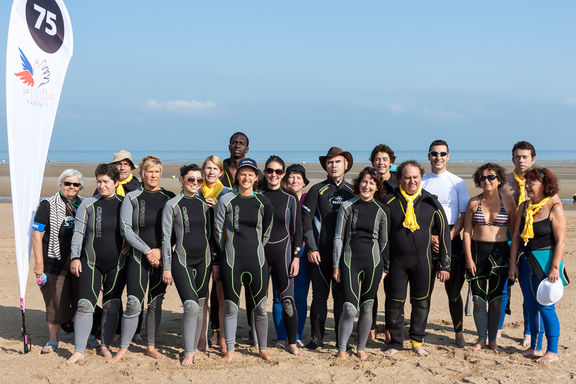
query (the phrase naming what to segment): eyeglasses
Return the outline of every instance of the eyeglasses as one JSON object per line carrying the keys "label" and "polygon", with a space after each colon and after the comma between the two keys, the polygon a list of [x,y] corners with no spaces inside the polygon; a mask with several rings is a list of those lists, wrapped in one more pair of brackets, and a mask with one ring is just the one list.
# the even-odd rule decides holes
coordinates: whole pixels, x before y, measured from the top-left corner
{"label": "eyeglasses", "polygon": [[189,184],[192,184],[196,182],[198,184],[202,184],[203,180],[202,178],[198,178],[190,177],[186,179]]}
{"label": "eyeglasses", "polygon": [[63,185],[69,187],[69,186],[73,186],[77,188],[81,187],[81,183],[69,182],[70,181],[65,181],[64,180]]}
{"label": "eyeglasses", "polygon": [[271,175],[275,173],[278,176],[284,175],[285,171],[281,169],[277,169],[267,168],[265,170],[266,174]]}
{"label": "eyeglasses", "polygon": [[431,151],[430,150],[429,155],[434,156],[432,157],[439,156],[443,157],[447,156],[448,152],[443,151],[441,152],[435,151]]}
{"label": "eyeglasses", "polygon": [[497,179],[497,175],[493,175],[491,174],[489,175],[484,175],[480,177],[480,181],[486,181],[484,180],[495,181],[493,180]]}

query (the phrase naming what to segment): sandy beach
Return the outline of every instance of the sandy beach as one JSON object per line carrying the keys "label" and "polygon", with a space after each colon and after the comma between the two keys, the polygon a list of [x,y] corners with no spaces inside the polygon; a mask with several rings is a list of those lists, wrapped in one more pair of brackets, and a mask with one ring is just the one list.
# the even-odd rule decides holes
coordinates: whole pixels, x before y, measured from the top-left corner
{"label": "sandy beach", "polygon": [[[183,351],[180,330],[182,306],[174,286],[169,287],[166,295],[160,335],[157,339],[160,351],[167,355],[166,359],[157,361],[143,355],[144,345],[131,344],[129,356],[120,364],[110,365],[92,349],[87,351],[86,360],[72,367],[63,364],[73,351],[73,335],[62,333],[59,352],[49,355],[40,355],[40,348],[48,340],[42,297],[30,271],[28,280],[26,299],[26,320],[33,347],[30,353],[24,355],[20,333],[21,320],[12,221],[12,208],[8,199],[0,207],[0,260],[4,267],[0,269],[0,316],[2,323],[0,330],[0,374],[4,383],[155,383],[163,382],[182,383],[194,382],[215,383],[372,383],[562,383],[576,382],[576,320],[576,296],[573,284],[566,287],[564,297],[557,305],[561,326],[560,361],[550,365],[540,365],[520,354],[523,329],[520,288],[515,285],[512,290],[512,315],[506,317],[503,336],[499,341],[502,351],[500,355],[486,350],[476,351],[471,348],[476,339],[473,317],[464,317],[464,329],[467,346],[459,349],[452,341],[453,332],[443,285],[437,282],[433,296],[425,346],[431,354],[426,357],[418,357],[407,349],[390,358],[383,355],[383,334],[379,332],[377,340],[369,342],[367,351],[370,359],[361,361],[351,355],[346,361],[335,361],[336,352],[331,313],[327,331],[327,345],[322,351],[304,351],[298,358],[274,347],[275,333],[269,310],[269,351],[273,358],[273,362],[265,362],[256,356],[246,343],[247,329],[243,310],[239,317],[238,344],[235,360],[227,365],[220,361],[221,355],[215,348],[199,354],[201,359],[191,367],[181,368],[178,358]],[[567,210],[568,226],[567,246],[564,260],[573,279],[576,262],[576,211]],[[573,167],[555,167],[560,176],[563,198],[571,197],[576,190],[576,176],[562,176],[562,169],[566,174],[575,173]],[[42,195],[47,196],[55,192],[57,175],[68,165],[62,164],[47,166]],[[165,166],[163,186],[174,191],[178,191],[178,182],[170,176],[177,175],[179,165]],[[94,191],[93,174],[94,164],[73,164],[87,176],[86,191]],[[0,196],[9,196],[8,165],[0,165]],[[459,174],[470,174],[479,164],[471,168],[461,164],[451,164],[449,170]],[[377,324],[382,327],[384,315],[381,303]],[[478,192],[467,179],[471,196]],[[379,289],[380,303],[384,302],[383,290]],[[357,164],[353,170],[363,169],[364,164]],[[309,169],[318,169],[319,165],[307,165]],[[311,334],[308,323],[304,335]]]}

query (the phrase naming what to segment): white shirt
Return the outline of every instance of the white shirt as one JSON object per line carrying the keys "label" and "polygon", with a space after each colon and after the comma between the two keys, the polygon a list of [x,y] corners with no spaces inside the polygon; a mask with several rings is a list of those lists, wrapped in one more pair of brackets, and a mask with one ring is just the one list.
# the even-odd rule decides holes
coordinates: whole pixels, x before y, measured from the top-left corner
{"label": "white shirt", "polygon": [[458,218],[460,212],[465,212],[470,197],[467,187],[463,179],[448,171],[439,174],[429,173],[422,178],[422,187],[431,194],[436,195],[444,210],[450,225],[454,225]]}

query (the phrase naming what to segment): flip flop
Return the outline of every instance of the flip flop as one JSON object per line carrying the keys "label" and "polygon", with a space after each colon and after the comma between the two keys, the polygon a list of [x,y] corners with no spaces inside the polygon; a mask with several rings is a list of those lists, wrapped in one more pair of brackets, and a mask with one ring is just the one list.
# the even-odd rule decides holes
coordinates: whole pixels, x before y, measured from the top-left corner
{"label": "flip flop", "polygon": [[51,353],[56,352],[56,351],[58,347],[58,342],[54,341],[48,341],[46,345],[41,349],[41,354],[47,354]]}

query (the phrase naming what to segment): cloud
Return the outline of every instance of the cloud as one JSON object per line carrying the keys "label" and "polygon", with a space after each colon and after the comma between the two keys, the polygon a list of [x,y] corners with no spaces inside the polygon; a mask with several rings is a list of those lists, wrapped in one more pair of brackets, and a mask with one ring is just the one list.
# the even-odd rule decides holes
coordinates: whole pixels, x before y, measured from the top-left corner
{"label": "cloud", "polygon": [[183,113],[200,114],[210,112],[217,108],[217,104],[211,101],[182,100],[172,100],[163,102],[159,102],[153,99],[145,102],[144,108],[146,111],[157,112],[172,112]]}
{"label": "cloud", "polygon": [[576,96],[571,96],[564,99],[564,103],[565,103],[574,107],[576,107]]}
{"label": "cloud", "polygon": [[431,109],[424,108],[422,111],[425,116],[430,119],[435,120],[454,120],[458,119],[462,117],[461,115],[455,112],[446,111]]}
{"label": "cloud", "polygon": [[387,109],[391,112],[397,114],[403,112],[405,108],[401,105],[395,104],[389,104],[388,106],[387,104]]}

